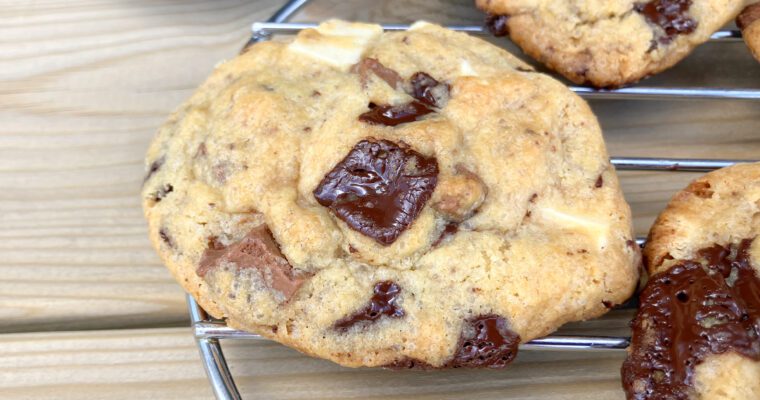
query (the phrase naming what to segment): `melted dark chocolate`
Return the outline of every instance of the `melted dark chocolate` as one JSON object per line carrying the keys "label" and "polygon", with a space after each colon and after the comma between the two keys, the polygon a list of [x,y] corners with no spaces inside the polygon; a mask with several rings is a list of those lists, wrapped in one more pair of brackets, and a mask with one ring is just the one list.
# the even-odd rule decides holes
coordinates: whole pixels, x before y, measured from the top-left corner
{"label": "melted dark chocolate", "polygon": [[432,107],[442,107],[446,98],[448,98],[449,86],[446,84],[438,81],[428,74],[424,72],[417,72],[412,76],[410,80],[412,88],[412,97],[425,104]]}
{"label": "melted dark chocolate", "polygon": [[335,323],[334,328],[340,331],[346,331],[350,328],[358,323],[366,321],[372,322],[384,316],[392,318],[399,318],[405,315],[403,309],[396,304],[397,299],[401,289],[395,282],[389,281],[375,283],[374,293],[368,305],[362,310],[352,315],[346,317]]}
{"label": "melted dark chocolate", "polygon": [[510,16],[504,15],[493,15],[489,14],[486,18],[486,26],[493,35],[497,37],[505,36],[509,34],[509,29],[507,23]]}
{"label": "melted dark chocolate", "polygon": [[661,27],[666,35],[659,38],[659,42],[665,44],[669,43],[676,35],[693,33],[697,26],[697,22],[687,14],[692,3],[692,0],[653,0],[646,3],[635,3],[634,10],[644,15],[649,23]]}
{"label": "melted dark chocolate", "polygon": [[688,399],[689,386],[693,384],[693,369],[711,354],[720,354],[732,351],[754,360],[760,360],[760,280],[750,263],[749,249],[753,239],[747,239],[728,247],[718,245],[698,251],[698,259],[680,262],[651,278],[641,294],[639,311],[632,323],[633,333],[631,352],[622,367],[623,385],[629,399]]}
{"label": "melted dark chocolate", "polygon": [[414,122],[420,117],[435,111],[419,101],[413,101],[406,104],[393,106],[391,105],[378,105],[370,103],[370,110],[360,115],[359,120],[366,123],[377,125],[395,126],[404,123]]}
{"label": "melted dark chocolate", "polygon": [[520,339],[519,335],[508,329],[506,319],[496,315],[482,315],[466,321],[460,338],[457,352],[450,361],[438,368],[424,362],[409,358],[401,359],[383,367],[391,369],[432,369],[455,368],[503,368],[516,358]]}
{"label": "melted dark chocolate", "polygon": [[445,227],[437,239],[433,242],[432,247],[434,248],[440,245],[444,240],[450,236],[454,235],[459,229],[459,223],[455,222],[449,222]]}
{"label": "melted dark chocolate", "polygon": [[332,169],[322,180],[313,193],[318,202],[329,209],[353,229],[373,239],[383,245],[391,245],[398,237],[417,217],[429,199],[437,184],[438,166],[435,157],[426,157],[404,145],[400,146],[390,141],[370,139],[357,143],[347,156]]}
{"label": "melted dark chocolate", "polygon": [[760,18],[760,3],[754,3],[744,8],[742,12],[737,16],[736,21],[737,27],[742,30],[743,30],[756,21]]}

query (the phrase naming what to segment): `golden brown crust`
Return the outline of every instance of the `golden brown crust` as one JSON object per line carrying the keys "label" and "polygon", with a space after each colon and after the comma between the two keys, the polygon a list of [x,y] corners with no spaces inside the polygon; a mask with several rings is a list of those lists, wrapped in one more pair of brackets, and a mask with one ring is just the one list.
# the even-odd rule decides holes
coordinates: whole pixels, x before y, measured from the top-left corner
{"label": "golden brown crust", "polygon": [[683,17],[693,21],[693,30],[689,29],[682,34],[667,36],[663,29],[651,23],[643,13],[636,11],[636,7],[648,2],[636,0],[591,1],[575,2],[561,0],[476,0],[477,7],[492,15],[506,15],[506,29],[511,39],[530,56],[578,84],[590,84],[597,87],[616,87],[631,83],[669,68],[688,55],[695,47],[709,39],[710,35],[734,18],[745,4],[745,0],[693,0]]}
{"label": "golden brown crust", "polygon": [[755,58],[760,62],[760,3],[756,3],[746,7],[739,15],[736,20],[736,24],[742,31],[743,38]]}
{"label": "golden brown crust", "polygon": [[[378,366],[409,358],[440,367],[453,356],[464,322],[478,315],[501,315],[525,341],[546,334],[566,322],[596,317],[607,311],[602,302],[621,303],[631,294],[638,277],[638,249],[627,244],[632,240],[630,213],[607,155],[597,121],[587,104],[551,78],[533,72],[523,63],[502,50],[475,38],[423,23],[406,32],[382,34],[379,26],[333,22],[300,33],[293,41],[257,43],[240,56],[222,64],[160,131],[148,151],[146,166],[150,173],[143,190],[144,208],[154,246],[177,279],[213,316],[226,317],[230,326],[253,331],[308,353],[349,366]],[[314,189],[357,143],[368,138],[402,143],[422,156],[437,159],[437,187],[417,217],[393,243],[386,246],[353,229],[315,198]],[[212,237],[215,248],[230,248],[264,224],[297,277],[306,277],[291,298],[278,290],[264,268],[248,268],[225,256],[201,278],[195,273]],[[421,71],[448,85],[446,97],[436,91],[430,96],[441,105],[420,120],[391,127],[360,122],[358,116],[368,111],[370,104],[402,104],[410,100],[410,77]],[[365,307],[379,281],[394,281],[401,289],[398,300],[404,317],[383,317],[344,331],[333,329],[337,322]],[[441,239],[448,224],[459,223],[458,231]]]}

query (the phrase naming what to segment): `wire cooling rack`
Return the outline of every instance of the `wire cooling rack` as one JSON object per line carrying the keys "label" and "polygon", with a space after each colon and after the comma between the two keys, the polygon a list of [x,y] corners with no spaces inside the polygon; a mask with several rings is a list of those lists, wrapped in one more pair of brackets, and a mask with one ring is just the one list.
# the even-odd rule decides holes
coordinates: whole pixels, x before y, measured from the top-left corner
{"label": "wire cooling rack", "polygon": [[[219,340],[224,339],[241,339],[266,340],[258,335],[229,328],[224,321],[213,318],[206,313],[191,296],[186,295],[191,323],[207,376],[217,399],[224,400],[241,398],[227,364]],[[692,99],[722,99],[760,101],[760,89],[750,88],[668,87],[650,87],[640,86],[606,90],[579,86],[570,86],[571,90],[587,99],[665,100]],[[755,160],[653,158],[645,157],[611,157],[610,161],[616,170],[706,172],[743,162],[751,162]],[[629,346],[630,337],[584,336],[572,336],[550,335],[520,345],[521,350],[599,351],[622,350]],[[292,34],[307,28],[316,27],[317,23],[292,23],[286,22],[301,8],[311,0],[289,0],[268,21],[252,23],[252,37],[246,46],[271,39],[274,34]],[[725,42],[741,40],[741,31],[723,30],[712,35],[710,41]],[[475,35],[485,35],[489,32],[481,26],[469,25],[447,26],[451,29]],[[382,28],[387,31],[400,31],[408,29],[410,25],[386,24]],[[637,238],[637,243],[643,246],[645,238]],[[635,307],[635,301],[627,303],[629,308]]]}

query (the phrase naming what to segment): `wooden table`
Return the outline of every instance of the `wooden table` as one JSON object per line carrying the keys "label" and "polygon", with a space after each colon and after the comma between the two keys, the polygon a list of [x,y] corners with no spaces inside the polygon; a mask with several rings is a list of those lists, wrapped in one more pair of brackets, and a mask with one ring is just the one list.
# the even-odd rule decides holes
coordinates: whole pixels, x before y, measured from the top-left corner
{"label": "wooden table", "polygon": [[[250,22],[266,19],[281,2],[273,0],[233,1],[115,1],[2,1],[0,8],[0,239],[0,347],[0,398],[110,399],[161,398],[208,398],[212,396],[190,333],[183,295],[148,244],[138,196],[146,146],[163,119],[192,92],[219,60],[233,56],[246,40]],[[309,358],[270,342],[241,342],[224,344],[232,369],[246,398],[318,399],[415,398],[621,399],[618,374],[622,353],[585,354],[524,352],[517,363],[505,371],[456,371],[433,373],[399,373],[368,369],[352,370]],[[760,103],[735,101],[690,101],[680,102],[594,101],[612,155],[760,158]],[[442,23],[480,23],[482,16],[471,7],[470,0],[359,1],[318,0],[297,16],[297,20],[318,20],[333,16],[387,22],[409,21],[420,18]],[[760,67],[751,60],[742,44],[706,45],[675,70],[644,83],[760,86]],[[695,175],[683,173],[623,173],[623,186],[634,210],[637,231],[642,235],[670,195]],[[628,313],[618,312],[599,321],[575,325],[571,330],[624,333]]]}

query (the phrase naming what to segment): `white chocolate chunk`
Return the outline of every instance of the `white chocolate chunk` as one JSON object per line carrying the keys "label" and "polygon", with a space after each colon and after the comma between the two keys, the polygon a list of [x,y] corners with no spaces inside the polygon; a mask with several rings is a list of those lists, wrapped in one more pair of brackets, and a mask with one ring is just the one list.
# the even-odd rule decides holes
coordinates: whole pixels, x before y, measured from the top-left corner
{"label": "white chocolate chunk", "polygon": [[347,69],[358,62],[368,46],[383,33],[382,26],[374,24],[352,23],[335,20],[331,20],[321,24],[315,28],[301,31],[293,42],[288,46],[289,50],[294,51],[320,61],[342,69]]}
{"label": "white chocolate chunk", "polygon": [[556,226],[565,227],[571,229],[576,229],[581,231],[596,241],[597,245],[600,249],[604,248],[607,244],[607,240],[609,233],[609,226],[606,221],[592,217],[588,215],[583,215],[567,213],[554,208],[545,207],[538,209],[538,215],[544,222]]}

